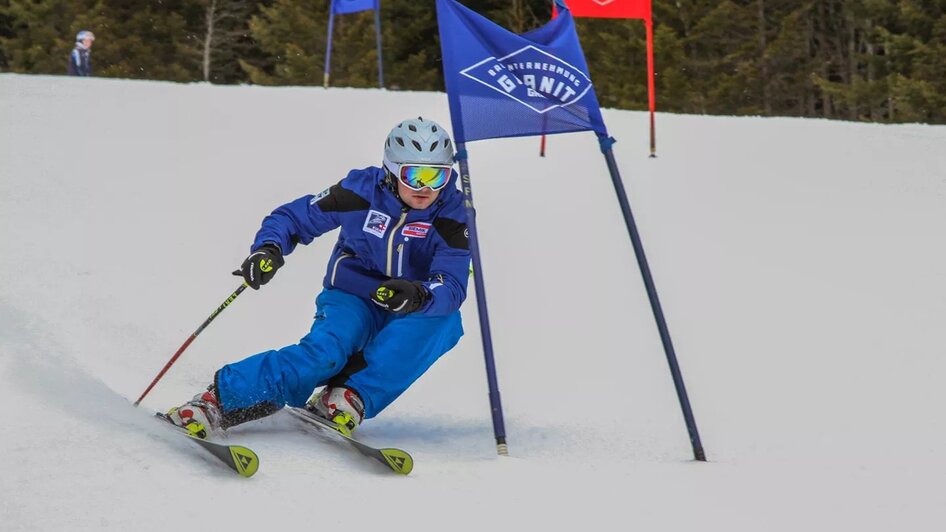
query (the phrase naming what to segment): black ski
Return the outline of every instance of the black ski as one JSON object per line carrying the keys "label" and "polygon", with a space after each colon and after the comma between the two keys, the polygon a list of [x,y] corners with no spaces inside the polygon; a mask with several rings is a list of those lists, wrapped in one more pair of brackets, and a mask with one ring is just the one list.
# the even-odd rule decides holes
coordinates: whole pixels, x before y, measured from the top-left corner
{"label": "black ski", "polygon": [[305,409],[286,406],[285,410],[301,421],[326,433],[343,440],[354,447],[359,453],[376,461],[386,466],[396,473],[406,475],[413,470],[413,460],[410,454],[400,449],[392,448],[375,448],[338,431],[334,424],[313,414]]}
{"label": "black ski", "polygon": [[225,465],[241,476],[250,477],[258,471],[259,459],[255,452],[244,446],[220,444],[195,437],[185,430],[175,425],[162,413],[156,413],[155,416],[170,425],[172,429],[186,437],[191,441],[198,445]]}

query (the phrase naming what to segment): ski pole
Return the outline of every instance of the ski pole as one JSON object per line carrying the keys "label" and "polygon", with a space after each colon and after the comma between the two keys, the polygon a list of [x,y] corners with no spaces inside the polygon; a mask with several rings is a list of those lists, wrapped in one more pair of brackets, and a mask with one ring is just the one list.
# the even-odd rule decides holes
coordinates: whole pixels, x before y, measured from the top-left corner
{"label": "ski pole", "polygon": [[171,358],[141,395],[133,404],[137,407],[144,398],[177,360],[183,352],[204,329],[226,308],[249,286],[245,281],[217,308],[183,344]]}

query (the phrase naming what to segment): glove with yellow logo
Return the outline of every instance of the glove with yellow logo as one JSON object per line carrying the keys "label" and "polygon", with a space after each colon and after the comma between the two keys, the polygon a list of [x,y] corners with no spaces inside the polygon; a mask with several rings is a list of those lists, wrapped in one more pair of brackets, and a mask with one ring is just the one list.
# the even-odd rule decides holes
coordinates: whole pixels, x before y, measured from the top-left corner
{"label": "glove with yellow logo", "polygon": [[372,301],[386,310],[395,314],[402,315],[417,311],[424,305],[429,298],[429,291],[422,283],[403,279],[392,279],[383,283],[371,296]]}
{"label": "glove with yellow logo", "polygon": [[250,254],[243,262],[240,269],[233,272],[233,275],[242,276],[250,288],[257,289],[270,281],[280,267],[284,265],[284,261],[281,251],[275,245],[269,244],[265,244]]}

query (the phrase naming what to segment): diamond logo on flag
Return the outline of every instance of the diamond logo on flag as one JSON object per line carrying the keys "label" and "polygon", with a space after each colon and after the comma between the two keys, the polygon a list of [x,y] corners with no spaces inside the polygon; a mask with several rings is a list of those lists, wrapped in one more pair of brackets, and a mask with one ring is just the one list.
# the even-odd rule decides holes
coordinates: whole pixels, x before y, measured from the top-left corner
{"label": "diamond logo on flag", "polygon": [[484,139],[560,133],[590,130],[605,137],[607,132],[571,15],[566,8],[558,18],[523,34],[512,33],[454,0],[436,0],[444,73],[455,143]]}
{"label": "diamond logo on flag", "polygon": [[608,5],[609,4],[615,1],[616,0],[592,0],[596,3],[602,6]]}
{"label": "diamond logo on flag", "polygon": [[460,71],[461,74],[498,92],[516,101],[538,113],[544,113],[551,110],[569,105],[581,99],[592,87],[590,78],[578,68],[559,58],[532,45],[528,45],[503,57],[498,58],[490,57]]}

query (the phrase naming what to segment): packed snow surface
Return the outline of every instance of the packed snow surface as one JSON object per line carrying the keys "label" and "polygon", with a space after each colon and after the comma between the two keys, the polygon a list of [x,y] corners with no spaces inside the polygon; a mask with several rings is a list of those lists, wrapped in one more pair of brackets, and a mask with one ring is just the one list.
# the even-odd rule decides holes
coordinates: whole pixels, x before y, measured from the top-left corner
{"label": "packed snow surface", "polygon": [[537,138],[474,142],[468,146],[491,322],[510,456],[496,456],[474,289],[463,306],[465,338],[397,402],[358,430],[366,443],[407,448],[417,463],[410,477],[393,476],[348,449],[309,434],[284,413],[230,430],[229,441],[251,447],[261,455],[260,472],[250,480],[237,477],[149,416],[189,398],[208,383],[217,367],[263,350],[293,343],[308,330],[334,234],[296,250],[271,284],[246,291],[194,342],[138,409],[131,404],[186,338],[241,282],[230,273],[244,259],[261,218],[283,202],[330,187],[351,169],[380,164],[385,133],[400,120],[420,115],[450,124],[445,94],[342,89],[238,87],[0,74],[0,458],[0,530],[108,530],[520,530],[933,531],[945,527],[946,427],[942,421],[946,396],[946,126],[848,124],[823,120],[657,115],[658,159],[648,158],[648,117],[642,112],[605,111],[618,162],[657,285],[709,462],[695,462],[651,309],[603,157],[592,133],[553,136],[542,159]]}

